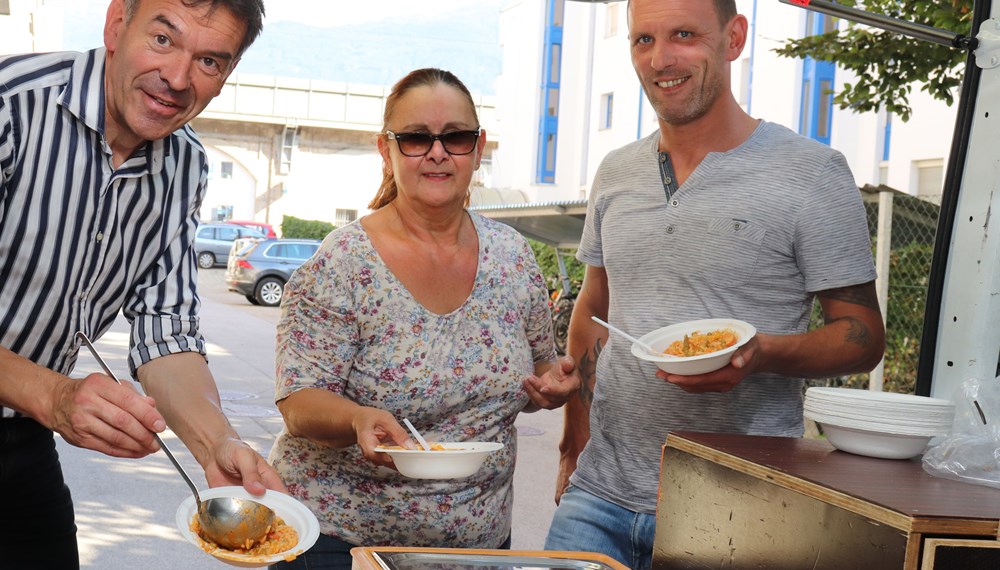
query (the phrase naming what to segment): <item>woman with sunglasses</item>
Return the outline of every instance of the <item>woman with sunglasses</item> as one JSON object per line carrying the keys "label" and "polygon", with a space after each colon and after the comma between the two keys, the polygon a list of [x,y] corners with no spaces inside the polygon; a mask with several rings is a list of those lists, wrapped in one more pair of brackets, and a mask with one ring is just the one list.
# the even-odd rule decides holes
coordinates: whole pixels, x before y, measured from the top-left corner
{"label": "woman with sunglasses", "polygon": [[[351,568],[351,546],[382,545],[504,549],[510,546],[513,471],[517,448],[514,421],[519,412],[561,406],[581,385],[571,360],[556,361],[545,283],[526,240],[511,228],[468,211],[469,187],[486,143],[469,90],[450,72],[420,68],[398,81],[386,101],[383,130],[376,141],[383,160],[383,183],[369,206],[373,213],[328,235],[318,253],[295,273],[288,284],[278,327],[276,399],[286,425],[269,456],[292,494],[311,507],[319,519],[322,534],[315,546],[292,563],[281,563],[276,568]],[[406,417],[428,440],[441,442],[488,441],[503,443],[503,449],[490,455],[479,471],[468,478],[444,480],[407,479],[396,471],[389,456],[375,450],[379,444],[417,447],[400,423]]]}

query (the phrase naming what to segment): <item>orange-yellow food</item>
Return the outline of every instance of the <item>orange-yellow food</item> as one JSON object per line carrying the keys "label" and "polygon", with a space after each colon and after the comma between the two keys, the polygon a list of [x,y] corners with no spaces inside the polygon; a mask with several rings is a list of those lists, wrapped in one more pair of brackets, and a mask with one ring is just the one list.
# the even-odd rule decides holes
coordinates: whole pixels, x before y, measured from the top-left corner
{"label": "orange-yellow food", "polygon": [[[452,451],[461,450],[461,448],[448,448],[443,445],[444,444],[428,442],[430,449],[426,451]],[[380,448],[390,450],[404,450],[403,446],[393,445],[382,445]],[[424,449],[419,445],[417,445],[416,450],[423,451]]]}
{"label": "orange-yellow food", "polygon": [[738,342],[739,338],[735,331],[731,327],[702,334],[698,331],[693,332],[682,339],[674,342],[665,349],[664,354],[682,357],[696,356],[718,351],[732,346]]}
{"label": "orange-yellow food", "polygon": [[[265,537],[255,545],[249,545],[245,548],[228,549],[206,540],[202,537],[199,518],[196,512],[191,522],[190,529],[199,539],[202,548],[207,552],[211,553],[217,550],[222,550],[236,554],[252,556],[268,556],[282,553],[290,550],[297,544],[299,539],[296,530],[279,517],[275,516],[274,520]],[[293,554],[291,559],[286,558],[287,561],[295,558]]]}

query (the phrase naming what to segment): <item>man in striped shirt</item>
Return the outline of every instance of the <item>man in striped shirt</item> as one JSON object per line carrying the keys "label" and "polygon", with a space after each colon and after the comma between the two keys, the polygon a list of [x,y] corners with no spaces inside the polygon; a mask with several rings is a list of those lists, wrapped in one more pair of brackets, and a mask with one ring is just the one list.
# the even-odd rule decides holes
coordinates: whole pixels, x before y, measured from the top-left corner
{"label": "man in striped shirt", "polygon": [[[104,47],[84,53],[27,54],[0,58],[0,404],[0,565],[4,568],[78,568],[72,500],[63,480],[52,433],[56,431],[69,443],[116,457],[139,458],[158,450],[153,434],[171,426],[199,462],[211,486],[242,484],[250,493],[285,489],[274,470],[236,434],[221,410],[218,392],[205,358],[205,342],[199,331],[195,254],[192,246],[207,177],[207,154],[188,124],[219,93],[242,53],[261,32],[264,9],[262,0],[111,0],[104,30]],[[81,331],[96,339],[109,329],[120,310],[131,323],[129,366],[150,398],[97,372],[81,380],[69,379],[80,347],[74,332]]]}

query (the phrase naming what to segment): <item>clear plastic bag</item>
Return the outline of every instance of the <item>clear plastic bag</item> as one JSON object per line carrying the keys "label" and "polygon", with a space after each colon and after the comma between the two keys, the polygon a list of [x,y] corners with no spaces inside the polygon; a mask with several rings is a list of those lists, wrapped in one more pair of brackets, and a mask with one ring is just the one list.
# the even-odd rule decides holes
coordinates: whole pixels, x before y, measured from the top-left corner
{"label": "clear plastic bag", "polygon": [[922,461],[924,470],[930,474],[965,482],[1000,488],[1000,378],[983,382],[974,378],[966,381],[957,389],[953,400],[955,404],[955,418],[951,434],[925,452]]}

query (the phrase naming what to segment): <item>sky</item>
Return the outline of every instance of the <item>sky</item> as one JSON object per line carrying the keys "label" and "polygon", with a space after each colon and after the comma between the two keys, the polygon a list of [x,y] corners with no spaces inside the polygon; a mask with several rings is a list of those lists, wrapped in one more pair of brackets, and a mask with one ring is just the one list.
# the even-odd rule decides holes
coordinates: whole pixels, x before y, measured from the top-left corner
{"label": "sky", "polygon": [[[468,5],[472,0],[365,0],[361,2],[350,2],[346,0],[265,0],[266,21],[295,21],[323,26],[354,24],[376,20],[391,12],[399,15],[436,13],[452,11]],[[99,10],[102,16],[110,0],[46,0],[45,4],[66,7],[77,6],[86,11]]]}
{"label": "sky", "polygon": [[[236,72],[389,86],[410,70],[419,67],[441,67],[455,72],[475,94],[495,95],[495,78],[501,72],[502,56],[498,38],[499,11],[503,0],[266,0],[264,34],[247,51]],[[109,0],[46,0],[47,4],[59,6],[65,10],[64,49],[86,50],[101,44],[104,18]]]}

